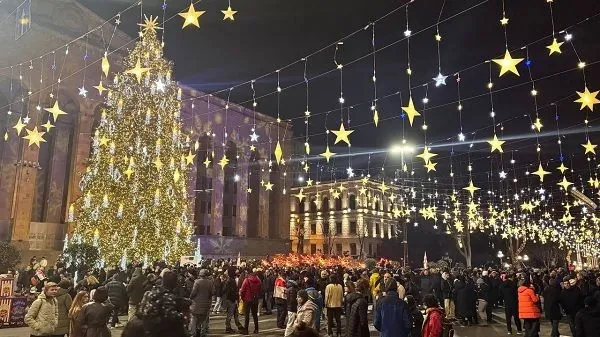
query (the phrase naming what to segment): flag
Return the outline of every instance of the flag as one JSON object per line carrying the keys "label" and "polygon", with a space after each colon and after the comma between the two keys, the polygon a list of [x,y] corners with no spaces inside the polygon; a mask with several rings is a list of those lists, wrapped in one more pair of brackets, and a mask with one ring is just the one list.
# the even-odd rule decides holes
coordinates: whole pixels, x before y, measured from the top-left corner
{"label": "flag", "polygon": [[239,251],[238,254],[238,255],[236,263],[236,267],[240,267],[241,265],[241,255]]}
{"label": "flag", "polygon": [[426,269],[428,268],[428,261],[426,251],[424,254],[423,264],[423,268]]}

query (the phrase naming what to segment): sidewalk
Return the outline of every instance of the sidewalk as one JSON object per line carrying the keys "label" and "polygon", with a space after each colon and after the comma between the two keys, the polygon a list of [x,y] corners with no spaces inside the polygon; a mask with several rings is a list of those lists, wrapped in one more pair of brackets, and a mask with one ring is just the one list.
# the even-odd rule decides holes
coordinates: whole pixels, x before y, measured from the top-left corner
{"label": "sidewalk", "polygon": [[[504,308],[497,308],[492,311],[493,318],[495,323],[492,325],[499,325],[506,326],[506,321],[505,317]],[[551,331],[551,327],[550,322],[544,319],[542,313],[541,323],[540,336],[550,336]],[[572,337],[570,333],[570,329],[568,323],[562,320],[559,326],[559,330],[561,334],[560,337]],[[514,325],[514,321],[512,321],[513,334],[516,333],[516,329]],[[506,327],[504,331],[507,331]]]}

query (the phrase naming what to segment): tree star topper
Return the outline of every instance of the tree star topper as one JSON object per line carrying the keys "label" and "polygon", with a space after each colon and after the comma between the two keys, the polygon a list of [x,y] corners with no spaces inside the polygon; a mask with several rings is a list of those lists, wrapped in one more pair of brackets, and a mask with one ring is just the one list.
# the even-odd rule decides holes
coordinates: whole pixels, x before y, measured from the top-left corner
{"label": "tree star topper", "polygon": [[199,28],[200,26],[199,21],[199,17],[205,13],[205,11],[196,11],[193,3],[191,3],[189,8],[187,12],[183,12],[178,14],[185,19],[184,23],[183,24],[182,29],[190,25],[193,25]]}
{"label": "tree star topper", "polygon": [[508,49],[507,49],[505,53],[504,58],[500,59],[493,59],[492,61],[496,63],[501,66],[500,75],[501,76],[508,72],[511,72],[519,76],[519,72],[515,66],[524,60],[523,58],[519,58],[513,59]]}
{"label": "tree star topper", "polygon": [[406,114],[408,116],[409,122],[411,126],[413,125],[413,121],[416,116],[421,116],[421,114],[415,109],[412,97],[410,97],[408,106],[404,107],[402,107],[402,109]]}
{"label": "tree star topper", "polygon": [[[144,14],[144,23],[138,25],[143,28],[142,29],[143,33],[147,33],[149,31],[156,32],[157,29],[163,29],[158,26],[158,17],[155,17],[151,15],[149,18]],[[105,76],[109,76],[106,73]]]}
{"label": "tree star topper", "polygon": [[586,107],[587,107],[592,111],[593,111],[594,105],[600,103],[600,101],[596,97],[600,91],[590,92],[586,85],[584,92],[577,92],[578,96],[579,94],[579,99],[575,100],[576,103],[581,103],[580,111],[581,110],[582,110]]}
{"label": "tree star topper", "polygon": [[343,123],[341,123],[340,128],[339,130],[332,130],[332,132],[336,135],[336,139],[334,143],[335,144],[339,143],[341,141],[345,142],[346,144],[350,146],[350,141],[348,137],[350,134],[354,132],[354,130],[346,130]]}

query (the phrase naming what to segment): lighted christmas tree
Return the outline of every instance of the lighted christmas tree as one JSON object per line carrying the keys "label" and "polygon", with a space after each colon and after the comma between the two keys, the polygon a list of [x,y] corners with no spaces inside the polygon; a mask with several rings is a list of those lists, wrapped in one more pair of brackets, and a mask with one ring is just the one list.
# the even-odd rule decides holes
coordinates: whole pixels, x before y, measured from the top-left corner
{"label": "lighted christmas tree", "polygon": [[108,87],[107,106],[102,112],[100,124],[92,136],[92,148],[89,165],[81,181],[82,196],[69,209],[69,221],[75,222],[75,233],[81,241],[97,245],[105,262],[112,265],[125,259],[139,261],[161,259],[174,261],[191,252],[191,228],[188,218],[188,206],[186,184],[188,166],[193,165],[195,156],[189,147],[189,138],[182,133],[180,121],[180,92],[176,83],[171,80],[172,64],[163,58],[162,44],[157,37],[156,19],[146,18],[140,40],[124,61],[124,72],[115,76],[112,85],[100,84],[98,90]]}

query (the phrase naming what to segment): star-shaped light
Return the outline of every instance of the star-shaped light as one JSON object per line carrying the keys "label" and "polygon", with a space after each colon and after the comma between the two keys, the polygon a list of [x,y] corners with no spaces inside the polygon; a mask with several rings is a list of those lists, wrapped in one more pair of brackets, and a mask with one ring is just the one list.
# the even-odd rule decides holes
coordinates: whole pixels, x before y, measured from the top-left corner
{"label": "star-shaped light", "polygon": [[377,109],[374,109],[373,118],[374,123],[377,128],[379,120],[379,115]]}
{"label": "star-shaped light", "polygon": [[19,136],[21,134],[22,130],[26,125],[26,123],[23,123],[23,122],[20,116],[19,119],[13,128],[17,131],[17,135]]}
{"label": "star-shaped light", "polygon": [[427,172],[434,171],[436,171],[436,167],[437,163],[434,163],[430,161],[424,166],[427,168]]}
{"label": "star-shaped light", "polygon": [[472,198],[473,196],[475,191],[479,190],[481,188],[475,187],[471,179],[469,185],[469,186],[463,188],[463,190],[465,190],[469,192],[471,196]]}
{"label": "star-shaped light", "polygon": [[332,193],[332,197],[335,199],[339,199],[341,194],[338,190],[334,190]]}
{"label": "star-shaped light", "polygon": [[359,190],[360,195],[365,195],[367,191],[367,190],[363,185]]}
{"label": "star-shaped light", "polygon": [[507,177],[507,173],[503,170],[499,172],[499,175],[500,179],[505,179]]}
{"label": "star-shaped light", "polygon": [[220,160],[218,164],[220,165],[223,170],[227,165],[229,163],[229,159],[227,158],[225,154],[224,154],[222,158]]}
{"label": "star-shaped light", "polygon": [[539,165],[538,170],[532,173],[533,175],[537,175],[539,178],[541,183],[542,182],[544,181],[544,176],[547,175],[552,174],[549,172],[544,170],[542,165],[540,162]]}
{"label": "star-shaped light", "polygon": [[509,23],[509,18],[508,18],[504,16],[503,16],[501,20],[500,21],[501,25],[505,26],[506,25]]}
{"label": "star-shaped light", "polygon": [[274,184],[269,181],[269,182],[264,183],[265,190],[268,191],[272,191],[272,189],[274,185]]}
{"label": "star-shaped light", "polygon": [[445,76],[441,74],[441,72],[434,78],[432,79],[436,82],[435,85],[437,87],[438,87],[442,85],[446,85],[446,80],[448,76]]}
{"label": "star-shaped light", "polygon": [[101,80],[97,86],[94,86],[94,88],[98,90],[99,95],[103,95],[103,92],[109,90],[107,89],[103,86],[103,84]]}
{"label": "star-shaped light", "polygon": [[430,152],[427,146],[424,146],[423,153],[422,153],[416,156],[423,159],[425,164],[429,163],[431,159],[432,158],[436,156],[437,156],[437,154]]}
{"label": "star-shaped light", "polygon": [[54,119],[55,123],[60,115],[64,115],[68,114],[64,111],[60,109],[58,100],[56,100],[53,106],[54,107],[48,108],[43,109],[47,111],[53,116],[53,121]]}
{"label": "star-shaped light", "polygon": [[251,188],[247,188],[247,192],[248,194],[252,193],[252,189]]}
{"label": "star-shaped light", "polygon": [[340,142],[341,141],[345,142],[346,144],[350,146],[350,141],[348,137],[348,136],[354,132],[354,130],[346,130],[343,123],[341,123],[340,128],[339,130],[332,130],[332,131],[336,136],[336,138],[334,144],[336,144]]}
{"label": "star-shaped light", "polygon": [[250,141],[253,142],[257,142],[259,137],[260,137],[254,130],[253,132],[250,136]]}
{"label": "star-shaped light", "polygon": [[549,49],[549,55],[551,55],[554,53],[558,53],[558,54],[562,53],[560,48],[561,46],[564,42],[558,42],[556,38],[554,38],[552,44],[551,44],[545,47],[548,49]]}
{"label": "star-shaped light", "polygon": [[232,21],[234,21],[234,15],[238,12],[233,10],[232,10],[231,6],[228,6],[227,10],[221,10],[221,11],[224,15],[223,21],[228,19]]}
{"label": "star-shaped light", "polygon": [[282,164],[282,160],[283,154],[282,148],[279,141],[277,141],[276,147],[274,153],[276,160],[276,161],[278,164]]}
{"label": "star-shaped light", "polygon": [[313,184],[313,180],[309,178],[310,179],[306,180],[307,187],[308,186],[312,186]]}
{"label": "star-shaped light", "polygon": [[494,136],[493,140],[489,141],[487,141],[491,146],[491,151],[492,153],[497,150],[498,152],[503,153],[502,145],[506,142],[504,141],[499,140],[496,134],[494,134]]}
{"label": "star-shaped light", "polygon": [[515,66],[524,60],[523,58],[519,58],[513,59],[508,49],[505,52],[504,58],[500,59],[493,59],[492,61],[496,63],[501,66],[500,75],[501,76],[505,74],[507,72],[511,72],[518,76],[519,76],[519,72]]}
{"label": "star-shaped light", "polygon": [[101,66],[102,72],[103,72],[105,77],[107,77],[109,73],[110,67],[110,63],[106,54],[105,54],[102,59]]}
{"label": "star-shaped light", "polygon": [[383,192],[381,193],[385,193],[389,188],[390,187],[386,186],[384,181],[383,180],[380,186],[380,190]]}
{"label": "star-shaped light", "polygon": [[409,120],[410,125],[412,126],[413,124],[414,118],[417,116],[421,116],[421,114],[415,109],[412,97],[410,97],[408,106],[404,107],[402,107],[402,109],[406,114]]}
{"label": "star-shaped light", "polygon": [[127,177],[129,180],[131,176],[134,172],[134,171],[131,165],[129,165],[127,169],[127,170],[124,171],[124,173]]}
{"label": "star-shaped light", "polygon": [[560,186],[566,191],[568,191],[569,186],[573,184],[567,180],[566,176],[563,176],[563,180],[560,182],[556,184]]}
{"label": "star-shaped light", "polygon": [[307,174],[308,172],[310,168],[310,167],[306,161],[303,167],[303,169]]}
{"label": "star-shaped light", "polygon": [[561,165],[556,169],[560,171],[561,171],[561,172],[563,175],[565,171],[568,170],[568,167],[565,166],[564,163],[561,162]]}
{"label": "star-shaped light", "polygon": [[193,3],[191,3],[189,8],[187,12],[183,12],[178,14],[185,19],[182,28],[184,28],[190,25],[191,25],[195,26],[199,28],[200,26],[199,21],[199,17],[205,13],[205,11],[196,11]]}
{"label": "star-shaped light", "polygon": [[337,153],[335,153],[331,152],[328,145],[327,144],[326,150],[325,152],[320,154],[320,156],[324,157],[326,160],[328,164],[329,162],[331,157]]}
{"label": "star-shaped light", "polygon": [[579,94],[579,99],[575,100],[576,103],[581,103],[580,111],[581,110],[582,110],[586,107],[593,111],[594,105],[600,103],[600,101],[595,97],[598,95],[599,91],[590,92],[586,85],[586,87],[583,92],[577,92],[578,96]]}
{"label": "star-shaped light", "polygon": [[250,145],[249,150],[252,151],[256,151],[256,146],[252,145]]}
{"label": "star-shaped light", "polygon": [[303,194],[304,190],[302,187],[297,195],[295,195],[299,200],[299,202],[302,202],[305,197],[307,196]]}
{"label": "star-shaped light", "polygon": [[125,74],[131,74],[135,75],[136,79],[137,79],[138,83],[142,83],[141,82],[142,77],[145,72],[149,71],[150,68],[146,68],[142,67],[141,66],[139,58],[138,59],[135,66],[135,67],[126,71],[125,70]]}
{"label": "star-shaped light", "polygon": [[23,118],[23,122],[26,124],[28,124],[30,122],[31,118],[27,115]]}
{"label": "star-shaped light", "polygon": [[196,155],[191,152],[191,149],[186,157],[185,155],[185,160],[187,165],[192,165],[194,162],[194,158],[195,160]]}
{"label": "star-shaped light", "polygon": [[45,132],[39,132],[36,125],[31,132],[29,129],[25,129],[27,133],[27,135],[23,137],[23,138],[28,140],[29,142],[28,146],[36,145],[40,148],[40,142],[46,142],[45,138],[44,140],[43,138],[43,134],[44,136]]}
{"label": "star-shaped light", "polygon": [[595,147],[596,149],[597,145],[592,144],[589,139],[588,139],[586,144],[581,144],[582,148],[583,146],[585,150],[585,154],[591,153],[595,155]]}
{"label": "star-shaped light", "polygon": [[156,169],[160,171],[164,165],[160,159],[161,158],[157,156],[153,163],[155,165]]}
{"label": "star-shaped light", "polygon": [[348,177],[350,178],[354,177],[353,167],[352,169],[352,167],[348,167],[346,170]]}
{"label": "star-shaped light", "polygon": [[47,123],[40,125],[46,129],[46,132],[50,131],[51,128],[55,126],[51,123],[50,124],[50,120],[46,120],[48,121],[46,122]]}
{"label": "star-shaped light", "polygon": [[105,146],[109,144],[107,143],[111,140],[104,135],[102,135],[102,136],[99,140],[99,145],[101,146]]}
{"label": "star-shaped light", "polygon": [[78,92],[79,96],[84,97],[84,98],[87,97],[87,92],[88,92],[84,86],[83,86],[79,88],[78,87]]}
{"label": "star-shaped light", "polygon": [[[156,32],[157,29],[162,29],[158,27],[158,17],[151,16],[148,18],[145,14],[144,17],[144,23],[142,24],[137,24],[142,27],[143,34],[149,31]],[[106,73],[105,76],[109,76]]]}
{"label": "star-shaped light", "polygon": [[535,123],[532,124],[535,129],[539,132],[540,132],[542,127],[543,127],[543,123],[542,125],[540,118],[536,118],[536,119]]}

